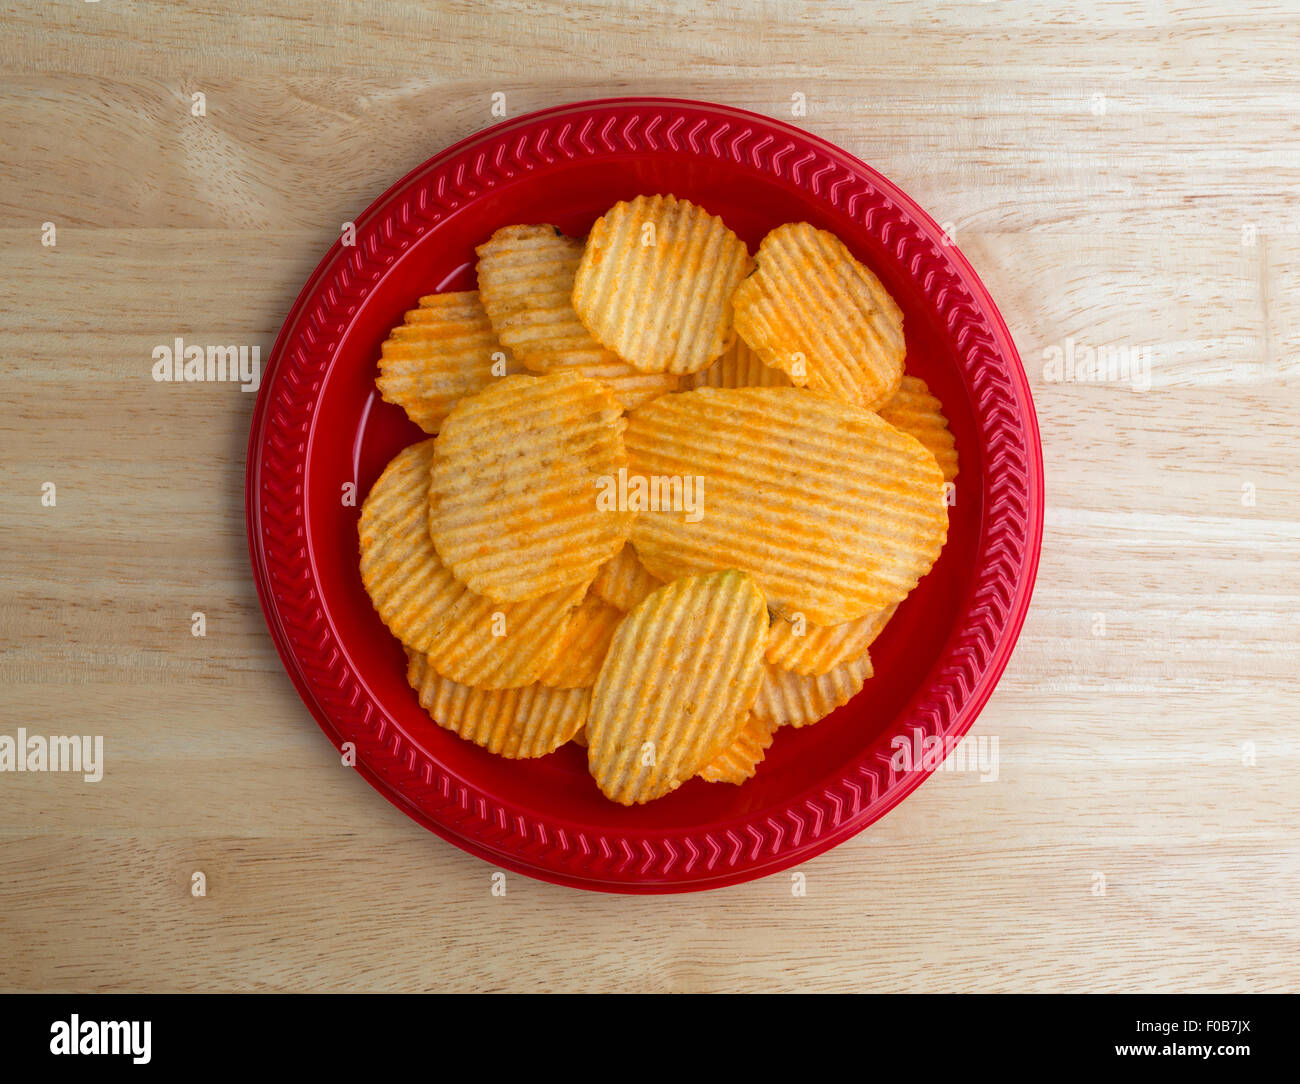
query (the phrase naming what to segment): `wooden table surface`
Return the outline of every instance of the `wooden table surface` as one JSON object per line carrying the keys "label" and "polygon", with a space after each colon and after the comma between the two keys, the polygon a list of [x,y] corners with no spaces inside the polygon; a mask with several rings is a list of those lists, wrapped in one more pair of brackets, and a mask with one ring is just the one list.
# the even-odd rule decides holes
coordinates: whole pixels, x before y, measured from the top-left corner
{"label": "wooden table surface", "polygon": [[[0,733],[102,733],[107,773],[97,785],[66,774],[0,774],[0,990],[1284,990],[1300,978],[1300,737],[1300,511],[1295,418],[1300,408],[1300,12],[1295,4],[1056,3],[719,4],[541,4],[274,2],[205,5],[68,0],[1,4],[0,359],[4,378]],[[647,899],[582,893],[510,875],[505,898],[491,895],[491,867],[420,829],[340,764],[285,676],[264,624],[248,567],[243,520],[244,451],[254,398],[233,384],[155,384],[151,349],[174,338],[270,345],[298,290],[341,227],[394,180],[448,144],[489,125],[495,92],[511,116],[570,100],[641,92],[710,99],[789,119],[796,93],[808,104],[798,122],[878,167],[951,229],[1001,307],[1030,375],[1043,434],[1048,505],[1037,593],[1014,659],[972,733],[999,737],[999,779],[943,771],[868,831],[804,866],[808,895],[793,897],[789,873],[710,893]],[[1149,381],[1053,381],[1054,351],[1130,348],[1149,361]],[[207,896],[191,895],[192,872],[206,874]],[[192,636],[193,612],[206,614],[206,637]]]}

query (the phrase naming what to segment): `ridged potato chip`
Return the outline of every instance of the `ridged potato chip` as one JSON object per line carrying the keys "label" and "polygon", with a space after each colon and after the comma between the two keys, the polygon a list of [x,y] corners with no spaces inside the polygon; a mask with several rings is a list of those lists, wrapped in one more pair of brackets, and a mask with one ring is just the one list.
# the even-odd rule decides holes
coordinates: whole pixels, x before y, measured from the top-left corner
{"label": "ridged potato chip", "polygon": [[454,579],[438,558],[428,532],[428,488],[435,441],[431,439],[409,446],[392,459],[374,484],[362,506],[359,523],[360,565],[363,583],[378,614],[391,631],[409,647],[424,652],[432,641],[439,621],[451,604],[450,587]]}
{"label": "ridged potato chip", "polygon": [[615,631],[624,616],[623,612],[607,603],[597,595],[589,593],[570,617],[568,627],[556,658],[537,678],[541,684],[561,688],[591,687],[594,683]]}
{"label": "ridged potato chip", "polygon": [[726,782],[738,785],[753,777],[773,741],[773,726],[754,716],[751,712],[734,743],[716,757],[697,774],[707,782]]}
{"label": "ridged potato chip", "polygon": [[476,291],[428,295],[419,299],[419,308],[406,312],[404,324],[394,328],[381,347],[377,385],[383,400],[401,406],[411,419],[428,433],[436,433],[450,410],[459,399],[482,389],[495,378],[519,370],[518,363],[497,339]]}
{"label": "ridged potato chip", "polygon": [[732,335],[732,293],[753,265],[746,246],[722,221],[691,202],[671,196],[641,196],[615,205],[592,226],[574,281],[572,303],[580,319],[595,339],[634,367],[647,372],[689,373],[703,369],[724,352]]}
{"label": "ridged potato chip", "polygon": [[629,415],[626,441],[633,475],[643,478],[694,478],[695,509],[639,509],[631,532],[636,552],[650,573],[664,580],[717,569],[739,568],[753,575],[774,612],[787,617],[799,612],[816,625],[837,625],[902,600],[932,566],[947,536],[947,516],[942,475],[934,458],[918,441],[884,422],[876,413],[794,388],[698,389],[660,398]]}
{"label": "ridged potato chip", "polygon": [[630,541],[612,559],[600,567],[590,589],[611,605],[623,611],[630,611],[655,590],[662,586],[663,582],[650,574],[637,556]]}
{"label": "ridged potato chip", "polygon": [[657,590],[633,610],[618,627],[594,687],[587,727],[589,769],[604,795],[625,805],[642,803],[664,795],[701,770],[736,740],[756,695],[763,671],[762,654],[769,621],[763,598],[753,579],[739,571],[682,578]]}
{"label": "ridged potato chip", "polygon": [[588,689],[557,689],[535,684],[519,688],[490,691],[463,685],[440,676],[423,655],[408,649],[407,681],[418,694],[420,703],[439,726],[498,755],[513,759],[536,758],[549,754],[573,738],[585,723],[591,697]]}
{"label": "ridged potato chip", "polygon": [[869,654],[839,665],[826,674],[802,676],[765,664],[763,678],[752,709],[753,715],[774,728],[787,725],[797,728],[816,723],[856,695],[874,672]]}
{"label": "ridged potato chip", "polygon": [[800,221],[776,227],[763,240],[756,255],[757,268],[734,292],[734,318],[737,331],[768,365],[787,372],[795,384],[870,409],[886,403],[899,386],[905,354],[902,312],[872,271],[859,262],[835,235]]}
{"label": "ridged potato chip", "polygon": [[506,604],[495,603],[454,580],[447,592],[455,601],[439,620],[426,652],[428,660],[442,675],[460,683],[490,689],[520,687],[540,680],[556,663],[568,633],[570,622],[585,595],[585,585],[570,586],[532,599]]}
{"label": "ridged potato chip", "polygon": [[575,364],[557,367],[550,371],[565,371],[575,373],[596,381],[607,389],[615,401],[625,410],[632,410],[653,399],[676,390],[679,385],[680,378],[672,374],[642,372],[619,360],[608,362]]}
{"label": "ridged potato chip", "polygon": [[441,562],[430,538],[428,491],[436,441],[430,439],[408,447],[391,460],[363,503],[359,526],[362,580],[381,619],[406,646],[428,655],[441,673],[457,681],[492,688],[531,684],[558,654],[572,613],[583,597],[584,585],[566,588],[525,602],[502,606],[470,591]]}
{"label": "ridged potato chip", "polygon": [[589,585],[600,565],[615,555],[628,538],[633,512],[599,505],[600,481],[614,477],[627,465],[621,411],[602,385],[574,374],[558,372],[544,376],[517,375],[503,378],[478,394],[461,400],[450,413],[436,442],[431,477],[429,530],[440,558],[455,575],[477,593],[502,603],[534,598],[572,585]]}
{"label": "ridged potato chip", "polygon": [[859,618],[830,627],[778,618],[770,626],[765,659],[775,667],[802,675],[824,674],[846,661],[863,657],[898,608],[895,604],[880,610],[873,610]]}
{"label": "ridged potato chip", "polygon": [[605,385],[623,409],[632,409],[659,395],[674,390],[677,379],[670,374],[641,372],[595,341],[580,321],[572,305],[574,276],[583,254],[584,242],[566,236],[549,224],[505,226],[478,248],[477,277],[484,307],[499,338],[527,368],[541,372],[568,370],[578,372]]}
{"label": "ridged potato chip", "polygon": [[793,385],[788,375],[780,369],[769,366],[737,335],[734,342],[718,359],[705,369],[681,378],[684,390],[701,387],[730,388],[757,386],[789,387]]}
{"label": "ridged potato chip", "polygon": [[954,441],[940,402],[920,378],[905,374],[897,392],[879,411],[881,417],[892,425],[920,441],[936,458],[946,482],[952,482],[958,474],[958,458]]}

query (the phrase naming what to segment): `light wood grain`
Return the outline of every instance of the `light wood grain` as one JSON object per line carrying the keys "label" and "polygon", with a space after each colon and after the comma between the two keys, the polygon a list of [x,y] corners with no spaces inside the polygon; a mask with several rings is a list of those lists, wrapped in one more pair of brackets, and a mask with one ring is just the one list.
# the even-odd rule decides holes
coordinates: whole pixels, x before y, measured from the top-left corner
{"label": "light wood grain", "polygon": [[[0,85],[0,373],[4,374],[0,734],[96,724],[113,758],[104,784],[55,775],[0,775],[0,988],[14,990],[401,989],[564,990],[1285,990],[1300,981],[1297,698],[1300,693],[1300,510],[1295,419],[1300,409],[1300,161],[1296,4],[837,4],[641,5],[250,3],[189,6],[104,1],[2,5]],[[792,898],[788,873],[710,894],[648,899],[583,894],[510,875],[506,898],[490,896],[491,867],[424,832],[341,766],[290,686],[264,628],[247,566],[242,510],[244,451],[254,398],[231,385],[161,386],[149,379],[152,346],[178,336],[269,345],[299,288],[344,221],[429,154],[487,125],[492,92],[505,91],[510,114],[581,98],[650,92],[713,99],[788,119],[792,93],[807,95],[805,126],[877,165],[952,229],[1001,307],[1030,374],[1044,438],[1049,509],[1036,597],[1015,657],[973,733],[999,737],[999,779],[943,771],[867,832],[805,866],[808,897]],[[1047,381],[1044,352],[1067,343],[1151,348],[1151,388]],[[208,874],[209,896],[190,898],[193,870]],[[191,611],[207,613],[208,637],[190,636]],[[45,221],[57,223],[58,247],[40,246]],[[40,506],[44,481],[57,483],[57,507]],[[206,94],[207,116],[189,115],[194,92]]]}

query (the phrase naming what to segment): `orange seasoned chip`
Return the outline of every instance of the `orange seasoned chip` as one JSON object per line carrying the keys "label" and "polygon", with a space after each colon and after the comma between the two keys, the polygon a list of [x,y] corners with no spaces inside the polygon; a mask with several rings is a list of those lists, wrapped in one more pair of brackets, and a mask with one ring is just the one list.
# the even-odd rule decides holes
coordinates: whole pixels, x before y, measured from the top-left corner
{"label": "orange seasoned chip", "polygon": [[752,710],[754,715],[774,728],[785,725],[797,728],[813,724],[847,702],[861,690],[865,682],[874,674],[870,657],[865,654],[860,658],[841,664],[825,674],[802,676],[765,664],[763,679]]}
{"label": "orange seasoned chip", "polygon": [[595,341],[578,318],[572,304],[573,280],[583,254],[583,241],[566,236],[549,224],[506,226],[496,231],[489,240],[476,248],[479,289],[485,309],[500,340],[529,368],[543,372],[573,365],[596,365],[619,361],[616,355]]}
{"label": "orange seasoned chip", "polygon": [[557,689],[535,684],[519,688],[489,691],[457,683],[439,675],[422,654],[407,649],[408,660],[407,681],[418,693],[421,704],[438,725],[498,755],[511,759],[534,758],[546,755],[572,739],[585,723],[591,697],[588,689]]}
{"label": "orange seasoned chip", "polygon": [[738,785],[753,777],[773,740],[773,727],[751,713],[733,744],[716,757],[697,774],[707,782],[726,782]]}
{"label": "orange seasoned chip", "polygon": [[627,540],[633,513],[601,502],[601,485],[627,466],[620,409],[601,384],[574,374],[558,372],[544,376],[517,375],[504,378],[478,394],[461,400],[449,415],[436,442],[431,478],[429,531],[439,555],[448,568],[474,591],[501,603],[530,599],[570,586],[590,584],[601,564],[613,557]]}
{"label": "orange seasoned chip", "polygon": [[873,272],[859,262],[837,236],[801,221],[776,227],[763,240],[756,255],[757,270],[735,289],[735,328],[767,364],[787,372],[795,384],[863,407],[874,408],[888,401],[900,383],[905,351],[902,312]]}
{"label": "orange seasoned chip", "polygon": [[571,739],[573,743],[585,749],[588,745],[585,724]]}
{"label": "orange seasoned chip", "polygon": [[700,387],[731,388],[759,386],[791,387],[792,382],[787,374],[781,370],[765,364],[762,359],[737,335],[732,345],[708,368],[681,378],[684,389]]}
{"label": "orange seasoned chip", "polygon": [[598,382],[607,389],[615,401],[625,410],[632,410],[653,399],[676,390],[681,379],[674,374],[641,372],[620,360],[598,363],[586,363],[558,366],[553,371],[566,371],[576,373]]}
{"label": "orange seasoned chip", "polygon": [[678,787],[735,742],[756,694],[763,670],[762,655],[768,623],[763,597],[752,578],[735,570],[680,579],[657,590],[633,610],[618,627],[593,690],[587,729],[589,769],[604,795],[625,805],[644,803]]}
{"label": "orange seasoned chip", "polygon": [[527,368],[541,372],[571,370],[604,384],[624,409],[631,409],[676,387],[676,378],[670,374],[641,372],[598,343],[580,322],[572,304],[574,277],[584,249],[583,241],[565,236],[550,224],[506,226],[496,231],[488,241],[477,248],[479,285],[484,307],[499,338]]}
{"label": "orange seasoned chip", "polygon": [[567,630],[570,616],[583,597],[584,586],[568,587],[531,600],[508,605],[497,604],[467,589],[442,563],[432,543],[428,527],[428,494],[435,440],[427,440],[404,449],[386,467],[363,504],[359,527],[362,580],[381,619],[406,646],[428,655],[441,673],[457,681],[489,688],[527,685],[554,661]]}
{"label": "orange seasoned chip", "polygon": [[593,225],[574,279],[572,302],[579,318],[595,339],[636,368],[648,372],[689,373],[703,369],[722,354],[732,337],[732,293],[753,265],[746,246],[722,221],[691,202],[671,196],[642,196],[615,205]]}
{"label": "orange seasoned chip", "polygon": [[458,682],[488,689],[520,687],[537,681],[554,666],[565,641],[571,618],[584,597],[585,585],[570,586],[532,599],[506,604],[494,603],[455,580],[447,593],[455,600],[438,622],[426,652],[429,662],[443,675]]}
{"label": "orange seasoned chip", "polygon": [[487,386],[493,379],[518,370],[518,364],[496,337],[476,291],[429,295],[419,299],[419,308],[406,313],[404,324],[394,328],[381,347],[380,374],[375,382],[384,400],[402,406],[411,419],[428,433],[436,433],[453,405],[461,398]]}
{"label": "orange seasoned chip", "polygon": [[936,458],[946,482],[952,482],[958,474],[958,458],[954,441],[940,403],[922,379],[905,374],[897,392],[879,411],[881,417],[892,425],[920,441]]}
{"label": "orange seasoned chip", "polygon": [[439,560],[428,532],[428,482],[433,460],[434,440],[430,439],[405,448],[386,467],[364,501],[359,521],[360,563],[363,583],[378,614],[391,631],[409,647],[423,652],[432,643],[439,619],[450,606],[450,592],[454,579]]}
{"label": "orange seasoned chip", "polygon": [[802,619],[802,615],[792,615],[793,619],[778,618],[772,623],[767,641],[766,658],[773,666],[802,675],[824,674],[846,661],[863,657],[898,608],[895,604],[883,609],[871,611],[859,618],[833,626],[816,626]]}
{"label": "orange seasoned chip", "polygon": [[[900,601],[932,566],[947,535],[947,515],[943,479],[934,457],[916,440],[884,422],[876,413],[795,388],[698,389],[660,398],[629,415],[626,441],[631,463],[628,476],[648,480],[652,507],[638,507],[631,535],[641,562],[662,580],[718,569],[739,568],[753,575],[774,612],[830,627]],[[680,486],[658,484],[657,507],[651,481],[677,478]],[[675,501],[690,480],[692,501]]]}
{"label": "orange seasoned chip", "polygon": [[592,590],[605,601],[623,611],[631,610],[655,590],[662,586],[662,582],[647,571],[629,541],[612,559],[600,567],[592,584]]}
{"label": "orange seasoned chip", "polygon": [[589,594],[572,614],[562,643],[554,661],[538,678],[539,683],[560,688],[592,687],[615,631],[624,616],[623,612],[605,602],[597,595]]}

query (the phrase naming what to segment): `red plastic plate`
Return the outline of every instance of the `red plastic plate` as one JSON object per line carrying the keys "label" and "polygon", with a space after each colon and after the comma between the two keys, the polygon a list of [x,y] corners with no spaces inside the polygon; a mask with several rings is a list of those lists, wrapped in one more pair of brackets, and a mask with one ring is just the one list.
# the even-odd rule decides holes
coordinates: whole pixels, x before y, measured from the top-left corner
{"label": "red plastic plate", "polygon": [[[557,883],[621,892],[683,892],[735,883],[800,863],[867,827],[919,785],[927,772],[890,763],[896,738],[959,737],[970,727],[1008,661],[1029,603],[1042,533],[1042,456],[1029,388],[1008,331],[975,272],[929,217],[896,186],[842,150],[793,126],[722,105],[672,99],[611,99],[554,108],[499,125],[449,148],[395,184],[356,221],[356,246],[335,245],[306,284],[276,342],[258,398],[247,457],[247,527],[259,594],[275,643],[304,702],[335,745],[355,744],[358,770],[383,794],[431,831],[498,866]],[[405,683],[403,649],[378,621],[358,573],[357,506],[391,455],[423,435],[373,386],[380,343],[421,293],[474,287],[474,247],[506,223],[548,222],[579,236],[614,202],[643,193],[674,193],[719,214],[753,249],[770,227],[800,219],[835,232],[877,273],[904,310],[908,368],[924,378],[943,402],[962,459],[948,541],[938,564],[904,603],[873,650],[876,674],[855,700],[813,728],[780,730],[757,776],[741,787],[692,780],[664,799],[630,810],[603,799],[587,773],[584,752],[573,744],[537,761],[509,761],[491,755],[432,724]]]}

